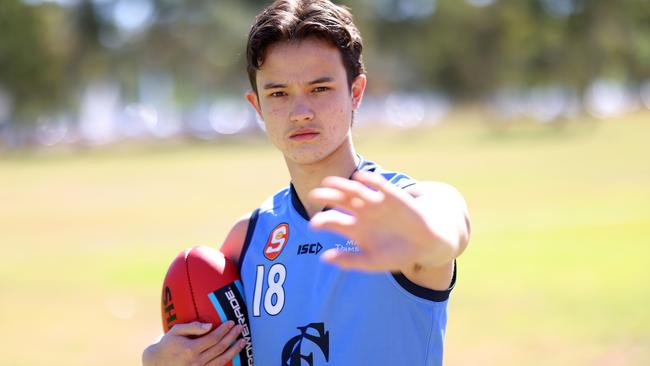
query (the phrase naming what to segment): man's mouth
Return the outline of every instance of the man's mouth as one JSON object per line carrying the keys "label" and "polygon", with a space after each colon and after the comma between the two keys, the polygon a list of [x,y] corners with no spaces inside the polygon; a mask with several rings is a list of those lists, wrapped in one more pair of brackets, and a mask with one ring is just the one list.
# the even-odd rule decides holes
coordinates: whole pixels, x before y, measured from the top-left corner
{"label": "man's mouth", "polygon": [[291,133],[290,138],[291,140],[298,141],[303,141],[315,138],[315,137],[320,134],[315,130],[309,129],[301,129]]}

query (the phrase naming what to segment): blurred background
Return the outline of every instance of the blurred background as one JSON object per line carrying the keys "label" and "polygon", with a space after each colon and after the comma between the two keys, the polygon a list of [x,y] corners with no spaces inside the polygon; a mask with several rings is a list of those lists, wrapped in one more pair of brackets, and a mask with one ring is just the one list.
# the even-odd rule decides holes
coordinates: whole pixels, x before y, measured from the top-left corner
{"label": "blurred background", "polygon": [[[211,139],[259,130],[254,115],[240,96],[248,87],[245,72],[245,44],[250,22],[266,1],[66,0],[3,0],[0,9],[0,134],[4,150],[35,146],[104,144],[126,139],[164,139],[180,137]],[[344,2],[352,8],[365,40],[365,59],[371,80],[359,122],[382,122],[405,127],[444,120],[454,105],[471,103],[485,106],[496,113],[488,119],[493,122],[523,117],[546,123],[561,121],[585,114],[598,118],[615,117],[650,106],[650,6],[647,1],[549,0],[477,0],[455,1],[417,0],[361,0]]]}
{"label": "blurred background", "polygon": [[[358,152],[390,169],[399,170],[422,180],[441,180],[455,185],[467,199],[474,222],[472,243],[459,262],[459,281],[451,299],[445,365],[650,365],[650,146],[650,2],[643,0],[346,0],[364,37],[364,56],[369,78],[368,91],[354,124]],[[0,322],[3,326],[3,365],[138,365],[142,349],[160,335],[159,290],[168,264],[181,249],[198,244],[218,246],[235,220],[289,181],[282,158],[265,139],[261,124],[242,96],[249,87],[245,70],[245,43],[250,24],[268,1],[70,0],[0,0]]]}

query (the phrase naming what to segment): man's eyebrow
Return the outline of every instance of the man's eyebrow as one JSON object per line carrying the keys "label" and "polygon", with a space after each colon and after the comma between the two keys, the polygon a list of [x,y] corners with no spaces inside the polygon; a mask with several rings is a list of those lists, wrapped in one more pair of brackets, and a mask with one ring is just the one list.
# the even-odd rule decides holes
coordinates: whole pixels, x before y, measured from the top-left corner
{"label": "man's eyebrow", "polygon": [[307,84],[311,85],[330,82],[334,81],[334,78],[329,76],[325,76],[312,81]]}
{"label": "man's eyebrow", "polygon": [[285,88],[288,86],[285,84],[277,83],[269,82],[271,83],[264,84],[263,89],[272,89]]}
{"label": "man's eyebrow", "polygon": [[[309,82],[308,81],[308,85],[312,85],[331,82],[334,81],[334,78],[329,76],[324,76]],[[272,82],[270,82],[263,85],[263,90],[286,88],[287,84]]]}

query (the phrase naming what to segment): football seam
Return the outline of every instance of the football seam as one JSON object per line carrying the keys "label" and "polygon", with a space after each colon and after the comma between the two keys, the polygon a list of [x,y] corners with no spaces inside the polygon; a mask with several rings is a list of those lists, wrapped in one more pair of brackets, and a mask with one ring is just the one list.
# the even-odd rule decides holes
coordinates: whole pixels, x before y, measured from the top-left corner
{"label": "football seam", "polygon": [[188,280],[190,291],[190,293],[192,298],[192,302],[195,312],[197,321],[198,319],[199,321],[199,314],[195,298],[195,296],[192,285],[192,282],[189,271],[189,256],[190,250],[186,255],[185,261],[186,273]]}

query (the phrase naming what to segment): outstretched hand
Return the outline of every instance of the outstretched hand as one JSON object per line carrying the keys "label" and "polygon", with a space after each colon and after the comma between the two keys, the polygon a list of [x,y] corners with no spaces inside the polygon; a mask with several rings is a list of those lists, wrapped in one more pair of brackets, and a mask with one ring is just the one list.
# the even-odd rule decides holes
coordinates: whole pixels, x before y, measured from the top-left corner
{"label": "outstretched hand", "polygon": [[431,244],[436,238],[425,216],[418,208],[418,204],[415,198],[405,191],[391,184],[379,174],[367,172],[356,172],[351,179],[338,177],[328,177],[324,179],[321,186],[311,191],[309,197],[312,201],[333,208],[316,214],[311,220],[311,226],[316,229],[325,229],[337,232],[353,240],[360,250],[359,252],[345,252],[335,249],[326,250],[321,257],[325,261],[342,267],[373,271],[396,271],[415,265],[429,253]]}

